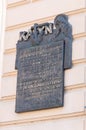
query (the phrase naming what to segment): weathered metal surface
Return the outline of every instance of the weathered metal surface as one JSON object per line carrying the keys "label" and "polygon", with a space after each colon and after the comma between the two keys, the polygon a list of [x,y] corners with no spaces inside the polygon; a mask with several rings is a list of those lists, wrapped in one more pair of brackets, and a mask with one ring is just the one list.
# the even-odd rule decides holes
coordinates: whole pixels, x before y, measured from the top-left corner
{"label": "weathered metal surface", "polygon": [[18,69],[17,82],[16,103],[16,112],[22,112],[50,108],[59,107],[63,106],[64,100],[64,69],[66,69],[71,68],[72,62],[72,30],[71,26],[68,22],[68,18],[66,15],[62,14],[58,16],[54,19],[54,24],[50,23],[41,24],[41,25],[36,24],[27,32],[21,32],[20,34],[20,38],[17,44],[16,66],[16,69]]}

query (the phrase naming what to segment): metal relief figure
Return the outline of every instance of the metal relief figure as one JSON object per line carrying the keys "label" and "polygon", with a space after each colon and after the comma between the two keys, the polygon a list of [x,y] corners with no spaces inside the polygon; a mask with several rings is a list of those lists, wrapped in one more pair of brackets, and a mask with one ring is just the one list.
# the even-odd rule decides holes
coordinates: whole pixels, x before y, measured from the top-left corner
{"label": "metal relief figure", "polygon": [[[54,19],[54,24],[56,28],[56,32],[57,30],[58,34],[57,33],[58,37],[56,37],[60,40],[62,40],[62,37],[63,37],[64,40],[66,38],[64,37],[69,37],[69,34],[71,36],[72,32],[71,28],[72,29],[68,22],[68,16],[67,16],[63,14],[56,16],[55,21]],[[61,34],[62,36],[60,36]],[[59,36],[59,34],[60,34],[60,35]]]}
{"label": "metal relief figure", "polygon": [[65,51],[64,56],[64,69],[68,69],[72,67],[72,43],[73,39],[72,34],[72,27],[70,23],[68,21],[68,16],[64,14],[59,14],[61,15],[57,15],[54,20],[54,26],[53,33],[48,35],[49,36],[44,37],[44,40],[48,42],[48,43],[53,42],[60,41],[64,41],[65,46],[64,44]]}
{"label": "metal relief figure", "polygon": [[64,69],[71,68],[72,62],[71,63],[72,59],[72,40],[73,42],[72,33],[72,27],[68,21],[68,16],[63,14],[56,16],[54,20],[55,28],[56,26],[55,34],[52,34],[56,37],[54,39],[58,41],[61,40],[63,40],[65,45],[64,48],[65,46],[65,50],[64,63]]}
{"label": "metal relief figure", "polygon": [[17,81],[16,102],[16,112],[23,112],[37,110],[42,109],[46,109],[58,107],[62,107],[64,104],[64,69],[68,69],[72,67],[72,40],[73,42],[72,33],[72,27],[68,21],[68,16],[64,14],[59,14],[61,15],[56,16],[54,20],[54,24],[52,23],[34,24],[28,31],[20,32],[20,36],[17,45],[16,63],[15,67],[18,71],[17,77]]}

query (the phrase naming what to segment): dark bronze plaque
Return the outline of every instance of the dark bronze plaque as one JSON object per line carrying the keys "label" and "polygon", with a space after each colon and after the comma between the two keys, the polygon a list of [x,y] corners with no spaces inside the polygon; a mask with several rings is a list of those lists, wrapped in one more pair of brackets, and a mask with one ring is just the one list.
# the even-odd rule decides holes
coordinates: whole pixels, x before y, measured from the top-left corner
{"label": "dark bronze plaque", "polygon": [[17,95],[17,107],[16,111],[18,112],[22,111],[33,110],[39,109],[48,108],[59,106],[62,106],[63,102],[62,98],[63,96],[63,61],[64,45],[63,41],[61,42],[55,42],[45,45],[28,48],[27,47],[23,49],[20,48],[19,54],[19,58],[18,60],[20,61],[19,66],[18,72]]}
{"label": "dark bronze plaque", "polygon": [[[17,43],[17,50],[16,65],[16,69],[18,69],[17,81],[17,85],[16,104],[16,112],[22,112],[34,110],[45,109],[50,108],[59,107],[63,106],[64,94],[64,69],[72,67],[71,66],[71,40],[68,40],[67,37],[65,41],[63,35],[61,31],[58,35],[57,29],[49,30],[52,26],[52,23],[51,26],[48,23],[41,25],[35,24],[35,26],[31,28],[33,29],[34,27],[34,33],[33,32],[26,34],[28,33],[24,32],[22,37],[23,39]],[[43,31],[43,26],[46,25],[44,30]],[[41,30],[41,31],[39,34],[38,31]],[[24,39],[27,38],[28,35],[28,39]],[[51,27],[49,28],[48,28],[49,26]],[[60,35],[61,32],[61,37]]]}

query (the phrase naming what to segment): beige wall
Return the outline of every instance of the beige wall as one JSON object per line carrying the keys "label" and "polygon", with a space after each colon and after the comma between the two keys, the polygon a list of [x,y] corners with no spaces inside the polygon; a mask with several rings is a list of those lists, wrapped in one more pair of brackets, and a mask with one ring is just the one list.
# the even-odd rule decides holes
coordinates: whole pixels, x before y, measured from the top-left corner
{"label": "beige wall", "polygon": [[5,26],[5,21],[6,11],[5,0],[1,0],[0,3],[0,98],[1,96],[1,85],[2,87],[1,83],[2,77],[2,73],[3,63],[2,65],[3,60],[3,56],[4,44],[4,38],[5,30],[4,32]]}
{"label": "beige wall", "polygon": [[[37,130],[53,130],[51,129],[58,130],[56,129],[63,130],[86,130],[86,115],[85,111],[86,101],[86,0],[64,0],[66,1],[60,0],[7,0],[7,5],[6,26],[4,43],[3,64],[3,68],[2,81],[0,97],[0,130]],[[74,39],[73,44],[73,53],[72,55],[73,65],[72,69],[66,70],[65,73],[65,88],[64,103],[64,107],[45,110],[36,111],[32,112],[28,112],[19,114],[15,113],[15,102],[16,88],[16,84],[17,74],[14,68],[15,64],[15,61],[16,49],[15,49],[17,41],[19,37],[19,32],[24,30],[28,30],[29,27],[35,23],[41,23],[53,21],[54,17],[60,13],[64,13],[68,15],[69,17],[69,21],[73,27],[73,35]]]}

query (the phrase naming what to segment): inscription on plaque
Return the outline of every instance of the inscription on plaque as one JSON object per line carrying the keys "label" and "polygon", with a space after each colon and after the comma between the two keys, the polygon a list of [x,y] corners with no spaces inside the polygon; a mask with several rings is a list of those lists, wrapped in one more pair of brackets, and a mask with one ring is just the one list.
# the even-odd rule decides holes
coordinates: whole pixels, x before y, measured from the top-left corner
{"label": "inscription on plaque", "polygon": [[[20,39],[17,44],[17,48],[16,65],[16,69],[18,69],[17,82],[16,102],[16,112],[22,112],[34,110],[45,109],[50,108],[59,107],[63,106],[64,94],[64,69],[72,67],[71,66],[71,41],[73,40],[68,41],[67,36],[65,41],[64,36],[57,35],[57,29],[50,28],[52,27],[48,25],[50,24],[45,24],[47,27],[46,26],[45,28],[43,23],[43,25],[40,25],[39,27],[37,23],[34,27],[34,29],[36,29],[34,33],[32,35],[33,29],[31,33],[32,34],[23,32]],[[37,32],[38,27],[40,28],[42,34],[38,33]],[[62,17],[66,18],[68,16],[62,15],[61,14]],[[29,36],[27,41],[25,37],[28,35]],[[41,41],[39,38],[40,35]],[[53,24],[51,24],[52,26],[53,28]],[[62,32],[60,32],[61,34],[62,35]],[[45,30],[46,28],[48,29],[46,30]],[[67,56],[68,58],[68,59],[66,58]],[[44,30],[43,29],[43,28],[44,26]],[[46,34],[44,33],[47,32]],[[42,27],[42,31],[41,29]],[[59,39],[60,37],[60,41]]]}

